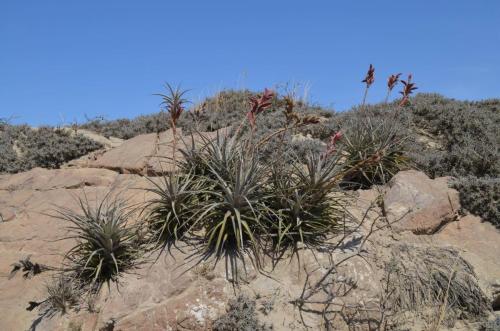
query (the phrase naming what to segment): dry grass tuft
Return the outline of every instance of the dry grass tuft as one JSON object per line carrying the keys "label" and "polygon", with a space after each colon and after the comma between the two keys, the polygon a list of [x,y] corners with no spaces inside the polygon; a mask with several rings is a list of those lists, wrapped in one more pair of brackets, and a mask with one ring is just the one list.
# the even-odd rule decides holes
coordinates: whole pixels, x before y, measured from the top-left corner
{"label": "dry grass tuft", "polygon": [[410,311],[424,314],[430,310],[439,313],[429,322],[438,327],[443,323],[449,326],[453,325],[456,319],[461,318],[476,319],[485,315],[490,309],[489,301],[478,285],[475,273],[471,265],[462,258],[457,251],[448,248],[424,247],[406,244],[401,244],[392,249],[392,259],[387,268],[394,276],[389,285],[392,296],[392,307],[395,312],[401,312]]}

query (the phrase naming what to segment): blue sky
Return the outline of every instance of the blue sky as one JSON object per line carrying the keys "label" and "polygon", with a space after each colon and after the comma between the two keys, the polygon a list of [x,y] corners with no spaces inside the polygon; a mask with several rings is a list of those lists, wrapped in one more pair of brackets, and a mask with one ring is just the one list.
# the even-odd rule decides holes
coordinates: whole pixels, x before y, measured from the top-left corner
{"label": "blue sky", "polygon": [[256,90],[288,82],[297,82],[309,87],[309,98],[312,102],[342,110],[359,103],[363,92],[362,79],[370,62],[376,66],[376,82],[368,97],[369,102],[380,101],[384,97],[386,76],[394,72],[413,73],[420,92],[436,92],[459,99],[482,99],[500,96],[500,1],[494,0],[342,1],[228,1],[153,0],[149,1],[111,0],[61,1],[17,1],[0,0],[0,117],[15,116],[15,123],[25,122],[32,125],[55,124],[101,115],[109,119],[134,116],[157,111],[159,102],[152,94],[161,91],[164,81],[192,89],[189,96],[195,101],[222,88],[248,88]]}

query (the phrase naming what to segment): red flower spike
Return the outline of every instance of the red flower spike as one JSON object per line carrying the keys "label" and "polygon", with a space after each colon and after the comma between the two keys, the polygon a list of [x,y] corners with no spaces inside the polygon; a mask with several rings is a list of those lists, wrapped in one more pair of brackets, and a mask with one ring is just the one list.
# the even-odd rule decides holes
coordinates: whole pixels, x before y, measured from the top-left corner
{"label": "red flower spike", "polygon": [[409,96],[413,93],[413,91],[417,89],[417,88],[414,83],[411,82],[412,78],[412,74],[409,74],[408,77],[407,81],[401,80],[401,81],[404,86],[403,90],[399,92],[403,96],[401,102],[400,101],[400,106],[404,106],[408,104],[409,100]]}
{"label": "red flower spike", "polygon": [[336,150],[335,144],[341,139],[343,135],[341,131],[339,131],[330,137],[330,140],[327,146],[326,156],[333,154]]}
{"label": "red flower spike", "polygon": [[267,109],[272,105],[271,101],[275,94],[273,91],[266,88],[263,94],[259,97],[249,97],[250,104],[252,109],[247,113],[247,117],[253,129],[255,129],[255,124],[256,116],[263,111]]}
{"label": "red flower spike", "polygon": [[338,131],[340,132],[338,132],[331,136],[330,141],[332,145],[333,143],[333,145],[342,138],[343,135],[342,132]]}
{"label": "red flower spike", "polygon": [[393,91],[392,90],[398,82],[401,75],[401,73],[397,73],[399,74],[391,75],[388,79],[387,85],[389,90],[389,91]]}
{"label": "red flower spike", "polygon": [[364,80],[361,81],[365,83],[368,89],[374,82],[374,75],[375,69],[371,63],[369,67],[369,68]]}

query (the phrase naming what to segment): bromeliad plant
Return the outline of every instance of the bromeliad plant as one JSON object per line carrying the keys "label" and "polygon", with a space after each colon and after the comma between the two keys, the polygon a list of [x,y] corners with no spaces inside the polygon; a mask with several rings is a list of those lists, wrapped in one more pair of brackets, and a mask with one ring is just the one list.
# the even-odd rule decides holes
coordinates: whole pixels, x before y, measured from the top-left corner
{"label": "bromeliad plant", "polygon": [[263,94],[257,97],[250,96],[249,101],[251,105],[251,110],[247,114],[247,118],[251,126],[252,130],[255,130],[256,124],[256,116],[265,110],[269,108],[272,104],[272,99],[274,98],[275,94],[273,91],[266,88],[263,93]]}
{"label": "bromeliad plant", "polygon": [[64,314],[71,310],[79,310],[82,306],[84,298],[92,298],[99,294],[100,289],[106,283],[109,289],[112,282],[118,284],[120,277],[138,266],[145,250],[143,242],[140,238],[138,228],[127,224],[133,211],[127,211],[124,201],[111,196],[111,190],[102,200],[91,206],[86,195],[78,200],[80,211],[76,212],[66,207],[59,207],[53,217],[61,219],[71,224],[68,228],[70,235],[64,239],[72,239],[77,243],[64,255],[63,267],[57,268],[43,265],[29,261],[29,257],[13,265],[12,277],[20,270],[25,271],[24,277],[28,278],[44,271],[56,272],[52,282],[47,285],[47,297],[41,301],[30,301],[27,310],[31,311],[35,308],[39,310],[39,319],[52,316],[57,313]]}
{"label": "bromeliad plant", "polygon": [[275,255],[280,256],[291,246],[294,250],[299,242],[312,247],[319,245],[331,234],[335,231],[340,219],[344,213],[345,196],[339,193],[338,186],[339,180],[345,170],[341,161],[341,157],[332,147],[321,153],[311,151],[305,156],[305,160],[299,160],[298,156],[291,164],[279,162],[273,166],[271,174],[271,183],[269,187],[273,211],[270,223],[272,238],[272,250]]}
{"label": "bromeliad plant", "polygon": [[143,246],[138,236],[138,228],[128,224],[132,212],[125,209],[125,202],[109,194],[93,207],[86,198],[79,198],[80,213],[67,208],[58,208],[56,217],[72,223],[68,228],[70,234],[67,239],[74,239],[76,244],[65,256],[65,272],[70,272],[92,291],[97,292],[105,283],[109,286],[111,282],[118,283],[120,276],[136,268],[143,254]]}
{"label": "bromeliad plant", "polygon": [[[178,165],[176,160],[177,148],[177,122],[184,111],[185,105],[188,101],[184,97],[188,90],[182,90],[178,87],[174,89],[171,85],[166,83],[167,94],[155,94],[162,98],[162,104],[169,115],[173,136],[172,144],[173,142],[172,150],[173,170],[167,175],[162,177],[162,181],[158,183],[154,180],[148,179],[152,185],[145,190],[154,195],[154,197],[146,203],[143,210],[146,214],[146,226],[149,236],[149,244],[152,244],[154,248],[168,248],[177,240],[183,237],[189,228],[193,210],[192,205],[196,200],[198,183],[194,181],[194,177],[191,171],[190,162],[190,156],[196,157],[195,150],[191,151],[188,149],[182,152],[184,160],[180,165],[180,170],[188,170],[185,172],[177,175],[172,172],[177,170]],[[194,141],[193,142],[193,148],[195,148]]]}
{"label": "bromeliad plant", "polygon": [[[342,152],[348,167],[353,167],[344,177],[343,182],[343,186],[354,188],[367,188],[373,185],[379,185],[387,183],[398,171],[408,166],[408,160],[404,152],[406,150],[405,145],[408,138],[404,133],[404,131],[396,122],[386,119],[377,119],[363,116],[347,121],[342,141]],[[363,162],[363,160],[369,160],[369,162]]]}
{"label": "bromeliad plant", "polygon": [[79,285],[77,280],[71,278],[66,275],[61,274],[53,278],[52,282],[51,282],[46,285],[47,297],[42,301],[30,301],[29,305],[26,309],[29,311],[36,309],[40,310],[40,317],[52,317],[56,314],[64,315],[71,310],[77,310],[81,304],[81,297],[84,293],[83,287]]}
{"label": "bromeliad plant", "polygon": [[[313,237],[318,237],[334,230],[335,219],[328,195],[338,184],[338,159],[324,153],[310,156],[306,169],[302,170],[303,160],[294,159],[295,164],[282,163],[283,167],[279,169],[268,160],[263,160],[261,149],[271,137],[281,134],[288,134],[288,129],[319,122],[315,116],[302,116],[295,113],[293,100],[289,100],[285,112],[287,126],[258,141],[253,141],[253,133],[256,128],[256,117],[270,107],[274,93],[266,89],[262,95],[250,99],[251,109],[235,131],[217,132],[215,138],[198,132],[181,151],[184,157],[179,163],[180,173],[168,175],[150,191],[156,195],[146,207],[149,211],[146,223],[154,239],[163,244],[181,239],[187,233],[201,238],[204,254],[215,255],[218,259],[225,255],[241,257],[244,252],[249,253],[258,266],[262,249],[270,239],[278,249],[288,247],[288,242],[307,241],[313,245]],[[246,122],[252,130],[241,130]]]}
{"label": "bromeliad plant", "polygon": [[198,202],[199,193],[201,189],[199,180],[198,182],[192,173],[182,174],[177,175],[163,176],[160,182],[150,179],[152,187],[145,189],[155,196],[143,207],[146,214],[146,225],[149,236],[149,242],[153,247],[168,248],[178,240],[183,238],[187,231],[191,226],[195,212],[193,208]]}
{"label": "bromeliad plant", "polygon": [[[363,187],[376,183],[384,183],[405,164],[402,145],[405,138],[391,122],[373,121],[364,114],[332,136],[328,144],[321,151],[315,150],[307,151],[304,156],[295,154],[291,145],[287,143],[298,127],[320,123],[319,117],[296,113],[294,97],[285,97],[280,100],[284,105],[284,127],[262,137],[257,136],[257,116],[266,112],[273,105],[274,92],[266,89],[260,96],[250,97],[250,109],[236,128],[219,131],[214,135],[197,132],[191,136],[191,141],[181,148],[183,159],[179,161],[179,172],[169,174],[149,192],[155,193],[155,198],[147,205],[148,213],[147,227],[160,247],[188,237],[195,237],[199,239],[191,242],[202,243],[203,258],[213,254],[217,260],[224,256],[241,258],[247,253],[259,267],[263,250],[270,248],[277,261],[289,248],[296,249],[299,242],[311,247],[319,245],[338,230],[339,225],[346,216],[344,208],[347,193],[340,188],[341,184],[353,182]],[[265,152],[274,137],[281,137],[274,158],[264,158]],[[374,69],[371,65],[365,81],[367,89],[374,83]],[[389,93],[398,81],[399,75],[394,75],[388,84]]]}
{"label": "bromeliad plant", "polygon": [[173,130],[175,137],[176,131],[177,123],[184,110],[187,99],[184,98],[185,94],[189,91],[185,90],[181,90],[179,86],[174,89],[170,84],[166,83],[165,86],[168,93],[165,94],[158,93],[154,95],[161,96],[162,100],[161,104],[169,115],[170,117],[170,123]]}
{"label": "bromeliad plant", "polygon": [[174,89],[170,84],[166,83],[167,94],[154,94],[160,96],[162,100],[161,104],[169,115],[170,119],[170,123],[172,130],[173,137],[172,144],[172,155],[173,167],[175,170],[177,163],[176,164],[177,145],[177,124],[184,110],[188,100],[184,98],[185,94],[189,91],[185,90],[181,90],[179,86]]}
{"label": "bromeliad plant", "polygon": [[269,209],[266,205],[266,198],[262,187],[266,173],[266,167],[261,162],[257,153],[252,152],[234,137],[219,136],[215,139],[208,142],[201,159],[207,172],[200,180],[204,183],[205,188],[203,197],[198,204],[199,211],[196,223],[201,225],[205,229],[204,240],[206,247],[206,252],[214,253],[218,258],[226,254],[240,254],[244,251],[250,251],[258,263],[259,237],[265,230],[263,224],[267,216]]}

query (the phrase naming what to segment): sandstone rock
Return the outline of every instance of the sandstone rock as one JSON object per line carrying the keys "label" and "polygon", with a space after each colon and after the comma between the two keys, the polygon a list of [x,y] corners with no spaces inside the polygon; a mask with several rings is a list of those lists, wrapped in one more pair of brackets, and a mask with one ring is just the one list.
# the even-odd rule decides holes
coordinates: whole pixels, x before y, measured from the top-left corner
{"label": "sandstone rock", "polygon": [[137,136],[128,140],[124,141],[122,145],[106,152],[94,161],[89,163],[89,167],[110,169],[122,173],[142,174],[147,165],[149,159],[156,154],[158,139],[158,135],[154,133]]}
{"label": "sandstone rock", "polygon": [[[30,255],[32,261],[52,266],[60,266],[63,256],[73,245],[72,240],[59,240],[68,236],[66,223],[62,220],[51,217],[58,205],[78,211],[78,197],[85,195],[89,202],[93,203],[113,189],[133,206],[146,200],[146,192],[134,189],[148,186],[146,178],[130,175],[120,175],[113,171],[102,169],[66,169],[50,170],[37,168],[27,172],[0,177],[0,211],[4,217],[11,211],[15,213],[15,218],[0,223],[0,310],[3,316],[0,320],[0,330],[26,330],[37,317],[36,312],[30,312],[25,309],[29,301],[46,299],[45,284],[51,281],[51,275],[42,274],[29,280],[24,279],[19,275],[8,281],[8,276],[12,268],[11,264]],[[43,323],[36,330],[68,330],[63,322],[65,318],[57,318]]]}
{"label": "sandstone rock", "polygon": [[486,222],[482,222],[479,217],[472,215],[467,215],[459,220],[458,222],[446,225],[444,229],[431,238],[433,243],[441,245],[450,245],[462,251],[462,256],[473,266],[478,278],[486,293],[490,295],[491,299],[495,299],[495,292],[499,290],[500,280],[500,232],[491,224]]}
{"label": "sandstone rock", "polygon": [[[213,270],[213,260],[208,261],[209,268],[192,256],[189,246],[163,255],[154,263],[146,263],[120,279],[119,292],[113,284],[110,289],[104,288],[95,304],[99,313],[83,310],[39,321],[37,330],[67,330],[74,326],[81,327],[82,331],[97,330],[107,324],[114,324],[114,330],[174,330],[178,329],[205,330],[210,327],[210,321],[223,312],[228,299],[241,290],[257,300],[258,309],[269,302],[273,302],[273,310],[259,316],[265,322],[272,322],[275,330],[304,329],[301,318],[313,329],[322,329],[324,321],[320,310],[325,307],[315,303],[307,306],[321,313],[304,312],[301,317],[292,303],[308,288],[303,285],[307,279],[310,285],[326,277],[324,283],[311,299],[321,301],[329,298],[329,292],[336,295],[331,308],[362,304],[367,308],[376,310],[383,283],[383,264],[394,248],[398,239],[423,245],[452,246],[473,266],[480,282],[492,299],[496,298],[495,286],[500,280],[500,235],[492,226],[473,216],[464,217],[459,221],[443,226],[458,208],[456,192],[447,188],[447,178],[431,180],[419,172],[407,171],[397,175],[387,188],[358,191],[358,197],[346,207],[354,217],[348,229],[366,218],[365,223],[345,239],[345,244],[334,251],[329,250],[339,237],[327,242],[331,245],[314,251],[302,244],[296,256],[287,256],[271,269],[269,261],[262,264],[268,269],[262,272],[256,271],[249,259],[238,270],[242,283],[237,287],[225,278],[228,261],[220,261]],[[31,312],[24,310],[29,301],[43,300],[46,296],[45,283],[51,281],[51,274],[42,274],[30,280],[19,277],[7,280],[13,262],[31,255],[31,260],[53,266],[60,266],[64,254],[74,243],[70,240],[57,240],[68,236],[65,222],[50,216],[58,205],[78,211],[77,198],[85,195],[92,204],[113,189],[133,206],[138,206],[146,201],[149,193],[139,189],[151,187],[146,174],[156,174],[169,168],[168,158],[163,165],[153,158],[171,153],[172,136],[167,132],[155,137],[146,135],[105,152],[109,167],[114,170],[91,168],[74,168],[51,170],[37,168],[24,173],[0,176],[0,210],[5,222],[0,222],[0,309],[0,330],[26,330],[39,317],[36,311]],[[386,220],[380,217],[380,192],[385,192],[384,209],[390,222],[402,217],[402,221],[394,226],[406,225],[402,232],[394,234],[388,230]],[[356,253],[367,233],[373,229],[379,230],[365,243],[363,258],[356,256],[334,269],[336,273],[328,276],[327,271],[332,270],[332,264]],[[339,330],[348,330],[346,323],[339,316],[334,327]],[[416,235],[412,233],[433,233],[441,226],[441,231],[429,236]],[[349,284],[356,285],[342,297]],[[412,212],[405,216],[407,206],[412,206]],[[372,264],[371,256],[381,259]],[[148,179],[161,180],[160,176]]]}
{"label": "sandstone rock", "polygon": [[2,210],[0,213],[0,222],[7,222],[12,220],[16,217],[16,213],[15,208],[11,207],[5,207],[7,208],[3,209]]}
{"label": "sandstone rock", "polygon": [[417,234],[431,234],[436,232],[445,224],[456,219],[456,212],[460,208],[458,192],[448,187],[448,177],[439,178],[432,180],[423,173],[413,170],[399,172],[389,183],[384,196],[384,210],[389,222],[393,223],[393,229],[400,231],[411,231]]}
{"label": "sandstone rock", "polygon": [[[172,131],[168,130],[159,134],[154,153],[147,161],[147,164],[143,172],[149,175],[159,175],[171,172],[175,170],[173,161],[174,137]],[[176,160],[182,159],[182,155],[179,151],[179,148],[182,148],[184,144],[183,143],[182,131],[179,129],[177,129],[176,151],[175,156]]]}
{"label": "sandstone rock", "polygon": [[[28,302],[44,300],[46,293],[44,284],[51,281],[50,274],[42,274],[30,280],[17,276],[10,280],[6,280],[13,263],[31,254],[31,260],[53,266],[59,266],[65,253],[74,243],[67,240],[57,241],[67,235],[65,223],[49,216],[56,204],[78,211],[76,197],[84,193],[77,183],[90,182],[100,185],[85,186],[84,190],[91,202],[104,195],[112,186],[131,199],[131,204],[139,203],[147,198],[142,191],[133,189],[147,186],[148,182],[145,177],[129,174],[120,174],[106,169],[70,169],[52,170],[36,169],[32,172],[0,177],[0,185],[10,190],[0,190],[0,207],[14,205],[21,210],[15,220],[0,224],[0,301],[0,309],[3,315],[0,321],[0,330],[27,330],[38,317],[37,311],[31,312],[24,310]],[[234,295],[235,288],[226,278],[226,264],[221,260],[208,276],[198,268],[192,268],[199,261],[195,260],[187,265],[185,259],[191,253],[174,250],[171,255],[166,254],[153,264],[147,263],[121,279],[119,291],[112,285],[109,292],[105,287],[96,303],[99,313],[92,313],[85,310],[41,320],[37,326],[38,330],[66,331],[72,326],[80,326],[82,331],[97,330],[107,322],[114,321],[115,330],[164,330],[185,327],[191,330],[206,330],[212,320],[224,311],[227,300]],[[313,252],[304,247],[300,255],[300,264],[297,259],[285,260],[276,266],[270,276],[256,272],[249,260],[240,271],[243,289],[253,297],[259,293],[258,308],[268,300],[274,300],[276,308],[265,318],[275,324],[275,330],[287,330],[293,327],[301,329],[294,306],[289,303],[302,293],[306,275],[303,271],[306,266],[311,281],[320,279],[329,268],[331,261],[330,252]],[[338,282],[353,278],[359,288],[352,292],[351,301],[370,300],[375,295],[378,282],[377,274],[360,259],[355,259],[341,268]],[[313,313],[304,318],[315,327],[320,327],[322,320]],[[333,259],[339,259],[348,254],[352,254],[352,250],[345,250]]]}
{"label": "sandstone rock", "polygon": [[0,178],[0,190],[12,191],[27,190],[48,190],[60,188],[68,188],[66,189],[80,188],[86,186],[111,186],[117,176],[116,172],[104,169],[91,169],[87,168],[77,169],[56,169],[52,170],[40,168],[35,168],[28,171]]}
{"label": "sandstone rock", "polygon": [[[155,133],[140,135],[125,141],[118,147],[105,152],[101,155],[98,155],[95,160],[89,162],[87,166],[89,167],[110,169],[124,174],[159,175],[174,171],[172,154],[174,146],[174,138],[172,130],[168,130],[159,134]],[[177,143],[176,147],[177,151],[175,156],[178,160],[182,158],[182,154],[178,150],[182,145],[182,129],[177,129]]]}
{"label": "sandstone rock", "polygon": [[[174,171],[173,153],[174,145],[174,138],[172,130],[168,130],[164,132],[140,135],[125,141],[119,147],[100,153],[93,154],[93,160],[83,161],[73,165],[95,168],[103,168],[113,170],[125,174],[136,174],[152,176],[157,176]],[[192,143],[191,136],[183,136],[181,128],[177,129],[176,148],[175,158],[181,161],[182,155],[179,149]],[[201,133],[205,138],[212,139],[216,137],[217,133],[223,134],[228,129],[221,129],[215,132]],[[193,135],[195,144],[199,144],[202,140],[199,134]]]}

